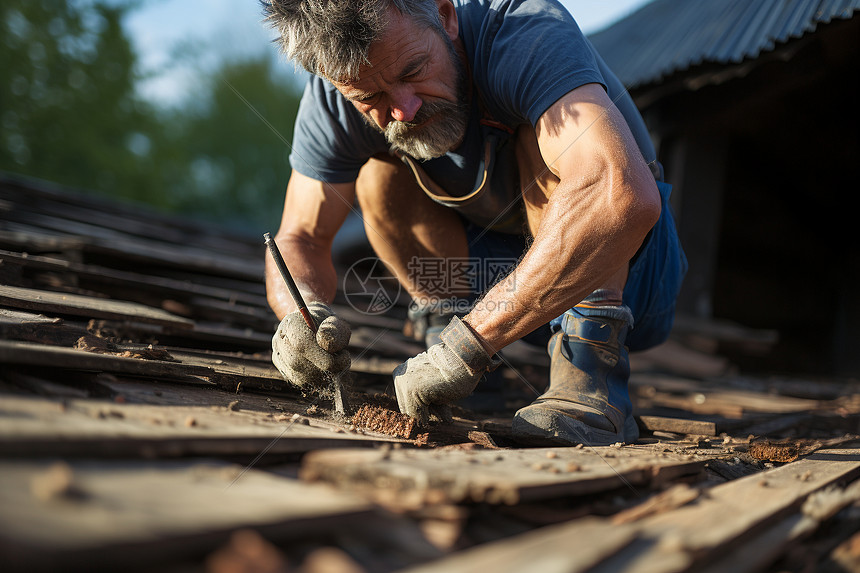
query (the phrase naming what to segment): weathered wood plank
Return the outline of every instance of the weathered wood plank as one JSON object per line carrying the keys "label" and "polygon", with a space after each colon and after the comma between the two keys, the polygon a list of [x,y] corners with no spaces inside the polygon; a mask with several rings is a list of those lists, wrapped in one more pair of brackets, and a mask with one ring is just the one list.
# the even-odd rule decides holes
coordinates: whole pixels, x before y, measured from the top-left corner
{"label": "weathered wood plank", "polygon": [[0,308],[0,326],[37,325],[56,325],[62,323],[62,319],[54,317],[49,317],[45,315]]}
{"label": "weathered wood plank", "polygon": [[[597,571],[673,572],[695,570],[728,554],[742,546],[748,536],[774,525],[779,529],[779,523],[795,514],[809,495],[834,483],[854,480],[860,473],[860,449],[833,449],[816,452],[801,460],[768,471],[738,479],[712,488],[694,503],[670,512],[648,518],[636,523],[646,543],[631,546],[630,550],[605,563]],[[618,563],[625,563],[624,569],[617,569]]]}
{"label": "weathered wood plank", "polygon": [[258,245],[257,237],[251,238],[224,228],[214,228],[211,224],[179,215],[162,212],[147,204],[117,200],[108,196],[85,193],[49,182],[2,173],[0,177],[0,197],[6,200],[15,208],[25,205],[40,211],[85,222],[96,222],[101,226],[143,236],[156,237],[179,243],[195,239],[217,252],[247,252],[248,248]]}
{"label": "weathered wood plank", "polygon": [[278,409],[274,400],[268,412],[241,406],[245,398],[221,392],[210,392],[208,405],[190,405],[115,403],[98,400],[74,399],[56,400],[6,395],[0,401],[0,455],[12,457],[62,456],[107,457],[168,457],[216,455],[253,457],[264,452],[270,455],[299,453],[317,449],[371,446],[375,444],[401,442],[395,438],[362,432],[347,432],[335,423],[306,416],[293,416],[286,408]]}
{"label": "weathered wood plank", "polygon": [[228,326],[223,323],[199,320],[195,320],[194,329],[179,329],[175,331],[167,327],[162,327],[162,335],[155,335],[166,342],[169,336],[173,345],[184,345],[206,347],[211,347],[211,343],[224,347],[231,347],[237,350],[244,349],[253,349],[253,351],[263,351],[271,349],[271,341],[274,330],[270,332],[261,332],[248,328],[243,328]]}
{"label": "weathered wood plank", "polygon": [[268,357],[264,358],[249,356],[238,356],[225,353],[207,352],[195,352],[184,349],[167,346],[163,348],[175,359],[184,364],[192,364],[196,366],[203,366],[211,369],[219,374],[232,376],[241,379],[255,378],[274,382],[286,389],[290,388]]}
{"label": "weathered wood plank", "polygon": [[[575,573],[587,571],[607,557],[627,546],[636,537],[633,528],[624,528],[610,524],[603,520],[592,518],[583,518],[569,523],[547,527],[511,538],[487,544],[417,567],[406,569],[403,573],[468,573],[483,571],[496,573],[534,571],[544,573]],[[575,551],[559,551],[559,548],[568,546],[574,539],[579,549]]]}
{"label": "weathered wood plank", "polygon": [[359,452],[341,451],[313,452],[303,460],[302,475],[305,479],[326,481],[348,488],[380,488],[376,493],[383,497],[394,496],[401,503],[421,505],[427,499],[437,499],[441,496],[450,503],[477,502],[511,505],[524,502],[596,493],[622,487],[634,487],[699,472],[708,458],[658,451],[648,446],[627,447],[557,448],[516,450],[426,451]]}
{"label": "weathered wood plank", "polygon": [[763,570],[774,562],[790,548],[811,535],[841,510],[850,505],[860,503],[860,481],[855,481],[846,488],[830,487],[815,492],[809,496],[802,506],[801,511],[767,527],[764,531],[746,537],[741,546],[713,560],[701,569],[701,573],[719,573],[725,571],[736,573],[750,573]]}
{"label": "weathered wood plank", "polygon": [[[43,344],[72,347],[82,337],[88,338],[93,336],[85,327],[85,318],[80,321],[67,321],[60,318],[17,311],[8,311],[15,312],[15,316],[7,315],[5,319],[0,316],[0,340],[13,340]],[[160,330],[160,326],[147,325]],[[1,314],[4,309],[0,309]]]}
{"label": "weathered wood plank", "polygon": [[556,526],[548,527],[502,541],[464,551],[410,570],[423,573],[455,571],[493,571],[497,573],[516,572],[525,570],[611,572],[665,572],[700,571],[711,565],[707,571],[757,571],[779,552],[766,541],[784,545],[803,535],[857,498],[857,484],[836,494],[824,492],[816,503],[808,503],[801,514],[796,513],[805,499],[836,482],[849,481],[860,475],[860,450],[843,449],[818,452],[801,461],[714,487],[690,503],[663,513],[642,512],[646,517],[635,521],[594,518],[587,518]]}
{"label": "weathered wood plank", "polygon": [[739,419],[748,413],[790,413],[816,410],[826,403],[821,401],[780,395],[768,392],[765,388],[760,391],[727,386],[725,382],[721,383],[705,383],[698,380],[643,373],[633,373],[630,380],[631,389],[636,393],[639,404],[647,407],[654,406],[673,408],[701,415],[717,415]]}
{"label": "weathered wood plank", "polygon": [[639,416],[640,427],[650,431],[665,431],[683,434],[692,434],[706,436],[716,436],[717,432],[716,423],[707,421],[700,421],[654,416]]}
{"label": "weathered wood plank", "polygon": [[[266,358],[257,359],[247,356],[242,360],[250,360],[255,364],[269,364],[268,351],[271,347],[271,334],[245,329],[225,327],[217,323],[195,323],[194,329],[180,328],[175,330],[168,326],[137,323],[131,326],[124,321],[102,321],[98,325],[97,333],[111,332],[122,333],[122,338],[151,339],[163,340],[166,344],[171,343],[185,347],[206,346],[203,342],[218,343],[221,347],[229,349],[228,355],[234,360],[238,351],[249,349],[255,352],[264,351]],[[0,339],[13,340],[51,346],[73,347],[81,337],[96,344],[112,344],[117,356],[128,350],[131,355],[148,344],[116,344],[107,340],[112,336],[104,334],[93,335],[87,328],[86,316],[80,321],[67,320],[30,313],[17,312],[13,315],[0,308]],[[268,378],[280,380],[273,367],[267,371]],[[21,362],[27,357],[13,357],[9,360]],[[45,348],[42,352],[51,353],[50,348]],[[32,351],[39,352],[39,348],[33,347]],[[103,340],[99,343],[100,336]]]}
{"label": "weathered wood plank", "polygon": [[118,320],[128,320],[170,326],[176,328],[193,328],[193,321],[175,315],[160,309],[146,306],[136,303],[107,299],[99,299],[78,295],[0,285],[0,304],[14,308],[59,314]]}
{"label": "weathered wood plank", "polygon": [[224,289],[208,285],[201,281],[179,280],[166,277],[153,276],[96,265],[85,264],[54,257],[35,255],[5,250],[0,250],[0,260],[30,268],[72,273],[76,276],[98,284],[110,285],[114,287],[129,287],[156,292],[163,296],[172,295],[180,295],[184,296],[197,295],[205,296],[220,300],[229,301],[267,308],[267,302],[264,296],[242,289]]}
{"label": "weathered wood plank", "polygon": [[[75,240],[68,245],[75,245],[76,249],[84,253],[115,258],[125,262],[133,261],[139,263],[186,270],[192,270],[203,274],[234,277],[245,280],[260,280],[263,275],[263,250],[260,250],[259,259],[221,256],[214,252],[194,246],[172,245],[151,240],[118,236],[114,238],[99,238],[87,236],[74,231],[77,225],[57,219],[55,223],[45,227],[15,222],[4,224],[5,230],[10,231],[11,235],[0,233],[0,243],[16,248],[28,248],[27,244],[37,246],[46,242],[38,235],[45,235],[52,241],[62,244],[69,238]],[[77,230],[86,232],[85,228]]]}
{"label": "weathered wood plank", "polygon": [[[209,384],[235,390],[240,385],[246,389],[289,389],[281,375],[267,359],[244,359],[226,354],[201,354],[160,346],[150,350],[147,345],[124,344],[116,345],[116,351],[112,352],[99,348],[95,351],[27,342],[0,340],[0,363],[34,366],[141,376],[151,379],[179,380],[199,384]],[[171,360],[157,359],[163,352]]]}
{"label": "weathered wood plank", "polygon": [[[806,458],[779,468],[730,482],[714,488],[699,503],[682,508],[673,513],[656,516],[648,520],[647,529],[654,534],[683,533],[685,547],[692,551],[709,548],[718,548],[723,544],[737,539],[746,531],[765,521],[778,518],[780,513],[797,508],[809,494],[840,480],[851,480],[860,475],[860,449],[834,449],[817,451]],[[733,519],[725,519],[725,515],[731,515]]]}
{"label": "weathered wood plank", "polygon": [[95,570],[135,567],[203,555],[224,543],[231,531],[249,526],[280,541],[339,528],[358,527],[375,513],[368,503],[351,495],[250,469],[246,472],[242,466],[213,462],[129,462],[125,463],[79,462],[55,465],[48,462],[7,462],[0,463],[3,486],[0,490],[0,540],[5,566],[18,570],[78,569]]}
{"label": "weathered wood plank", "polygon": [[[0,331],[25,340],[0,340],[0,363],[90,371],[142,376],[152,379],[178,380],[200,384],[208,383],[227,389],[292,390],[291,386],[286,382],[271,362],[268,353],[259,356],[209,351],[194,351],[190,349],[158,345],[155,350],[167,352],[175,361],[145,359],[135,356],[138,351],[146,353],[149,345],[131,344],[117,344],[115,353],[97,353],[53,344],[71,344],[81,336],[87,335],[86,330],[50,323],[36,327],[49,330],[38,330],[25,336],[20,332],[6,331],[0,324]],[[263,334],[252,338],[253,333],[219,330],[199,336],[196,329],[192,331],[182,330],[183,339],[186,343],[189,337],[195,340],[210,340],[237,345],[260,347],[266,349],[270,347],[270,338]],[[388,377],[399,362],[375,359],[356,360],[351,371],[362,374],[374,374]]]}
{"label": "weathered wood plank", "polygon": [[131,358],[110,354],[101,354],[70,348],[23,342],[0,340],[0,363],[60,368],[129,374],[159,378],[186,379],[194,377],[217,378],[217,373],[209,367],[158,360],[145,360],[137,358]]}

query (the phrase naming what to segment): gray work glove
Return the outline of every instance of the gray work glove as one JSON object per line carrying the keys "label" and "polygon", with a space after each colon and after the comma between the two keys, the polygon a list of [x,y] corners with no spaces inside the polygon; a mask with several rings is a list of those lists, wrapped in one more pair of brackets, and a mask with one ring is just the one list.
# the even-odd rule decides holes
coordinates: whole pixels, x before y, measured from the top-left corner
{"label": "gray work glove", "polygon": [[426,423],[431,413],[444,419],[450,418],[450,409],[446,407],[470,395],[484,374],[496,368],[501,361],[489,356],[476,336],[466,324],[455,315],[441,334],[439,343],[397,367],[393,374],[397,400],[401,412],[415,418],[421,423]]}
{"label": "gray work glove", "polygon": [[351,360],[347,347],[351,332],[348,323],[336,316],[326,304],[312,301],[307,307],[319,327],[315,337],[299,311],[288,314],[281,322],[272,340],[272,361],[285,379],[300,387],[325,387],[331,382],[326,374],[335,375],[350,368]]}

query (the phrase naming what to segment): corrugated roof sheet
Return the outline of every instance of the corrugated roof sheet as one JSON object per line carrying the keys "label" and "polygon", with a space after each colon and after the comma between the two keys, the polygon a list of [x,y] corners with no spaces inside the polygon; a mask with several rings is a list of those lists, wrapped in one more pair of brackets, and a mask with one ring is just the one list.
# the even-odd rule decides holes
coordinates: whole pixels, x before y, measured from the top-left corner
{"label": "corrugated roof sheet", "polygon": [[729,64],[756,58],[762,53],[774,50],[776,46],[815,30],[818,24],[852,17],[860,7],[860,0],[656,0],[610,27],[590,36],[591,41],[626,86],[633,87],[654,83],[669,75],[705,63]]}

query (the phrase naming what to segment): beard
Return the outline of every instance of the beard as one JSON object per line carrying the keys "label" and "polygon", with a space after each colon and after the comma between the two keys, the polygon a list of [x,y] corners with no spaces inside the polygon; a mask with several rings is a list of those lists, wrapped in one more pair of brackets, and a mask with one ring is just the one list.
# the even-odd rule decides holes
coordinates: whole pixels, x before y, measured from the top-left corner
{"label": "beard", "polygon": [[[468,107],[461,104],[444,101],[431,101],[423,104],[411,122],[390,121],[383,133],[388,143],[393,147],[418,160],[427,160],[439,157],[456,147],[463,140],[468,120]],[[420,125],[427,120],[431,121],[426,125]]]}
{"label": "beard", "polygon": [[411,122],[392,120],[382,129],[368,117],[364,117],[371,125],[383,134],[390,145],[415,159],[424,161],[440,157],[457,146],[464,138],[468,122],[470,107],[467,100],[465,69],[451,41],[446,35],[442,35],[447,42],[448,54],[456,74],[456,90],[455,101],[439,100],[424,102]]}

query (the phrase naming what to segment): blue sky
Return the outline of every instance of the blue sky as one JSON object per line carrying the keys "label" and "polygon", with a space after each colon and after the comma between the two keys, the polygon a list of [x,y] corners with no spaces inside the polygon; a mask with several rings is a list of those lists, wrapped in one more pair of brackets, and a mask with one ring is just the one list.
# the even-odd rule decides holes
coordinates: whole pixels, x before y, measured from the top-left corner
{"label": "blue sky", "polygon": [[[142,70],[149,78],[141,84],[141,91],[147,98],[166,104],[178,103],[194,91],[195,70],[176,64],[175,52],[184,48],[196,51],[203,55],[203,65],[210,65],[224,58],[235,58],[267,51],[274,52],[275,48],[269,43],[274,34],[260,23],[259,0],[150,0],[131,14],[125,22],[140,56]],[[587,34],[603,28],[652,0],[561,0]],[[284,73],[291,73],[292,65],[283,62]]]}

